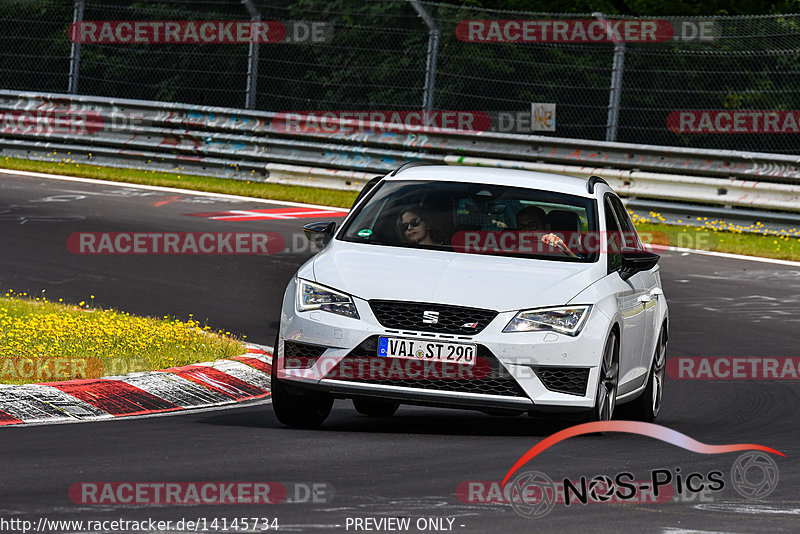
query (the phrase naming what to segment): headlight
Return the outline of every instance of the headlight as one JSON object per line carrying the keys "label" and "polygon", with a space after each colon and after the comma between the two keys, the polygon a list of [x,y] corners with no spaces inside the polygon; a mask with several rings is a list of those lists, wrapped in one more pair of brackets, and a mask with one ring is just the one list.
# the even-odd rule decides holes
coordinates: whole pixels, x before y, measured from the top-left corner
{"label": "headlight", "polygon": [[591,306],[583,305],[520,311],[508,324],[502,332],[554,331],[572,336],[578,335],[588,316]]}
{"label": "headlight", "polygon": [[359,316],[352,298],[348,295],[299,278],[297,288],[297,307],[298,311],[321,310],[354,318],[358,319]]}

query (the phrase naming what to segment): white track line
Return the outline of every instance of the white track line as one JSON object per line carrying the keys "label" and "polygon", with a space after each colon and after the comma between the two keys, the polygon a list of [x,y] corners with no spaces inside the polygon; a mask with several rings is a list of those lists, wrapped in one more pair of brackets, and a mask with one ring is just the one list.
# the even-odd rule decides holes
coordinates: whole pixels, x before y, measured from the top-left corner
{"label": "white track line", "polygon": [[[148,190],[176,193],[180,193],[188,195],[212,197],[274,205],[281,205],[303,207],[330,210],[345,213],[349,212],[349,209],[321,205],[264,199],[244,196],[215,193],[167,187],[142,185],[132,183],[108,181],[24,171],[17,171],[5,169],[0,169],[0,174],[6,174],[26,176],[38,178],[77,182],[109,186],[138,188]],[[725,258],[776,264],[791,266],[800,268],[800,262],[742,255],[669,246],[665,250],[679,252],[685,252]]]}
{"label": "white track line", "polygon": [[26,171],[17,171],[6,169],[0,169],[0,173],[5,174],[18,175],[46,179],[85,183],[108,186],[137,188],[141,189],[174,193],[180,193],[188,195],[212,197],[251,202],[275,205],[281,205],[314,208],[347,213],[350,209],[311,204],[265,199],[243,196],[218,193],[212,193],[201,191],[168,187],[154,186],[112,181],[57,175]]}
{"label": "white track line", "polygon": [[750,256],[712,251],[708,251],[671,246],[663,247],[665,246],[653,245],[658,249],[679,252],[691,253],[733,259],[785,265],[796,267],[800,268],[800,262],[794,261]]}

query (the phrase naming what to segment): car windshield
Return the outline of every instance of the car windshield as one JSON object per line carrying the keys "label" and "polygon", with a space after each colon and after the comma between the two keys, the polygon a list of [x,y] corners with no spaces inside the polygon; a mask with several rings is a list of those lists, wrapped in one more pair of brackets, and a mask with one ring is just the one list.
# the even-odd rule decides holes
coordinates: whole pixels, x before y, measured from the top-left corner
{"label": "car windshield", "polygon": [[339,240],[383,246],[427,248],[458,253],[482,254],[533,258],[560,261],[592,262],[597,260],[597,252],[585,247],[587,235],[596,233],[595,203],[592,199],[537,189],[475,183],[410,181],[387,181],[380,184],[357,209],[337,236]]}

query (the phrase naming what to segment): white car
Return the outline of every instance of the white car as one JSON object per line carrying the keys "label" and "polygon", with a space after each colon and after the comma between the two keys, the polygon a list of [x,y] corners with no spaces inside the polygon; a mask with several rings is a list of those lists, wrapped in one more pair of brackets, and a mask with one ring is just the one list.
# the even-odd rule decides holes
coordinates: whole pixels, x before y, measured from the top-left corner
{"label": "white car", "polygon": [[657,266],[659,256],[645,249],[619,197],[600,177],[586,179],[519,170],[415,164],[368,183],[338,231],[334,222],[306,224],[304,231],[321,250],[301,267],[286,288],[272,368],[272,404],[279,422],[295,426],[319,426],[327,417],[335,399],[351,398],[358,413],[390,417],[401,403],[478,410],[494,414],[546,414],[602,420],[611,419],[618,404],[628,418],[653,421],[661,407],[669,315]]}

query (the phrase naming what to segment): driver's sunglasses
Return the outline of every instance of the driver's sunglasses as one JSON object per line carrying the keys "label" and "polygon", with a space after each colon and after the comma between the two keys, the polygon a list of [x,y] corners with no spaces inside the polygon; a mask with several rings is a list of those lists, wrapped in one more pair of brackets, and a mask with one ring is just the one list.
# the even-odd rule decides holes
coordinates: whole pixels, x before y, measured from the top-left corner
{"label": "driver's sunglasses", "polygon": [[528,223],[519,225],[520,229],[527,230],[538,230],[543,228],[545,223],[541,222],[530,222]]}
{"label": "driver's sunglasses", "polygon": [[411,220],[412,221],[407,222],[403,222],[399,223],[399,226],[400,230],[404,232],[408,230],[409,226],[414,227],[414,228],[418,227],[422,220],[420,217],[416,217]]}

